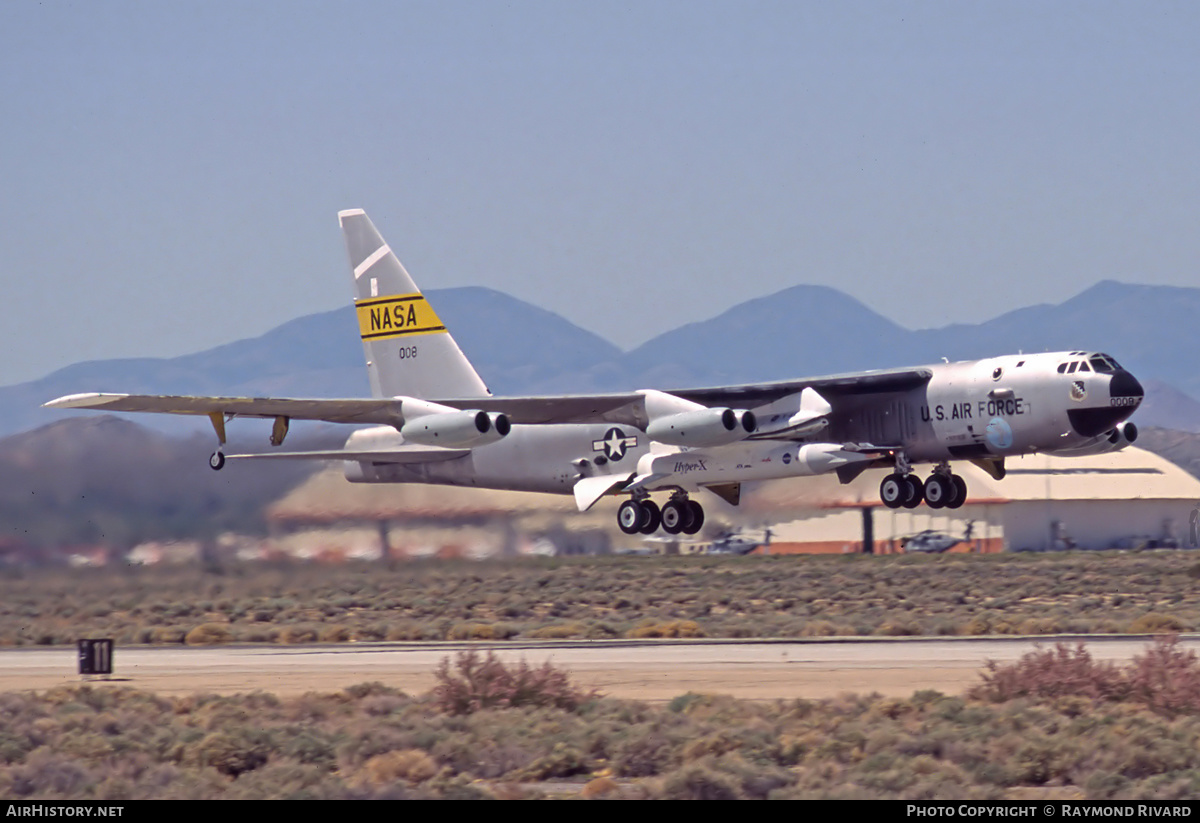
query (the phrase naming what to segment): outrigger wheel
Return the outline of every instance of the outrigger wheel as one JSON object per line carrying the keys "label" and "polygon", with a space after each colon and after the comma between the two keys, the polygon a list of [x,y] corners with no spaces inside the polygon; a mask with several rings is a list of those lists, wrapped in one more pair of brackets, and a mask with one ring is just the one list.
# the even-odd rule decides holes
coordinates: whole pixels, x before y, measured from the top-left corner
{"label": "outrigger wheel", "polygon": [[211,455],[209,459],[209,464],[212,469],[218,471],[224,467],[226,459],[222,452],[218,450]]}

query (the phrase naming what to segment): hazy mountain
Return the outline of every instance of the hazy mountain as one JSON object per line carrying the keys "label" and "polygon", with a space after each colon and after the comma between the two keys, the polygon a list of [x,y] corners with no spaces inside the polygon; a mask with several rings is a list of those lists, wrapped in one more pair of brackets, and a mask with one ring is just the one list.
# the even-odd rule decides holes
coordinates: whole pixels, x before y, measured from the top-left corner
{"label": "hazy mountain", "polygon": [[1152,426],[1180,432],[1200,433],[1200,402],[1170,385],[1159,380],[1150,379],[1142,381],[1146,392],[1146,398],[1136,414],[1135,422],[1142,426]]}
{"label": "hazy mountain", "polygon": [[[559,316],[490,289],[466,288],[430,291],[429,298],[490,387],[497,394],[669,388],[771,379],[972,358],[1008,353],[1082,348],[1112,353],[1147,384],[1151,395],[1137,417],[1139,424],[1200,431],[1200,370],[1193,361],[1200,344],[1200,289],[1129,285],[1106,280],[1059,305],[1038,305],[1010,312],[986,322],[910,332],[831,287],[799,286],[733,306],[714,318],[668,331],[627,353]],[[28,429],[63,416],[39,407],[53,397],[82,391],[260,394],[319,397],[364,396],[368,390],[353,309],[347,308],[297,319],[263,335],[184,357],[103,361],[75,364],[36,381],[0,389],[0,434]],[[169,426],[156,417],[153,426]]]}
{"label": "hazy mountain", "polygon": [[656,337],[623,356],[624,373],[641,377],[640,387],[660,387],[758,381],[911,364],[907,359],[912,333],[837,290],[828,287],[803,285],[789,288],[773,295],[741,303],[710,320],[686,325]]}

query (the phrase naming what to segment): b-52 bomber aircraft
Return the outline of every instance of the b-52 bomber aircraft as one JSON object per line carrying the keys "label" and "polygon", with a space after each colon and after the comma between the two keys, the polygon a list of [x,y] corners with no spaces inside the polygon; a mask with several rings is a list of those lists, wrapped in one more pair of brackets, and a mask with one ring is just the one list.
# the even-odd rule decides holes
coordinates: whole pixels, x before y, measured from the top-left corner
{"label": "b-52 bomber aircraft", "polygon": [[[618,525],[625,533],[696,533],[704,522],[701,489],[737,506],[744,482],[834,473],[846,484],[867,469],[890,469],[880,484],[880,498],[887,507],[960,507],[968,496],[965,481],[951,470],[952,461],[970,461],[1000,480],[1008,457],[1043,452],[1061,455],[1095,454],[1123,448],[1136,438],[1136,426],[1126,421],[1144,399],[1141,384],[1109,355],[1085,351],[1007,355],[980,360],[744,385],[665,391],[652,389],[604,394],[524,397],[494,397],[364,211],[355,208],[338,213],[353,274],[354,301],[373,395],[372,399],[309,399],[75,394],[47,402],[50,408],[207,415],[219,440],[209,464],[216,470],[225,466],[225,423],[236,416],[273,419],[271,445],[282,445],[292,419],[378,425],[353,431],[341,450],[232,455],[228,458],[322,459],[343,461],[348,481],[370,483],[422,483],[573,494],[581,512],[610,495],[626,497],[617,510]],[[913,472],[917,464],[934,464],[925,481]],[[656,492],[669,495],[661,507],[651,499]]]}

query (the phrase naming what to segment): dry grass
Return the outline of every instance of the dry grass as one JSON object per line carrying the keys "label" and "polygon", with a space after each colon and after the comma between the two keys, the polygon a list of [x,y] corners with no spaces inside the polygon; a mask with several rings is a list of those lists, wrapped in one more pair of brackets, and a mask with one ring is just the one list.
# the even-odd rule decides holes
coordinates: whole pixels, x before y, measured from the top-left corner
{"label": "dry grass", "polygon": [[392,566],[363,564],[326,567],[243,565],[216,574],[192,567],[10,572],[0,578],[0,645],[63,644],[85,636],[112,636],[121,644],[199,642],[333,643],[377,640],[518,639],[566,637],[765,637],[1157,633],[1200,630],[1200,566],[1192,552],[1162,552],[976,556],[575,558],[413,562]]}

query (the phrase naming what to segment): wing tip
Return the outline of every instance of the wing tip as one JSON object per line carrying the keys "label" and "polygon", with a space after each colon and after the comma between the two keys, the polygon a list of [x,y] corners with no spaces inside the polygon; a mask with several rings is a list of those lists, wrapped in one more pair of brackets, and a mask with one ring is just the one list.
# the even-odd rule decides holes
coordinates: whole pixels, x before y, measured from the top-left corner
{"label": "wing tip", "polygon": [[93,408],[114,400],[126,397],[126,394],[89,392],[68,395],[57,398],[42,404],[44,408],[62,409],[79,408]]}

